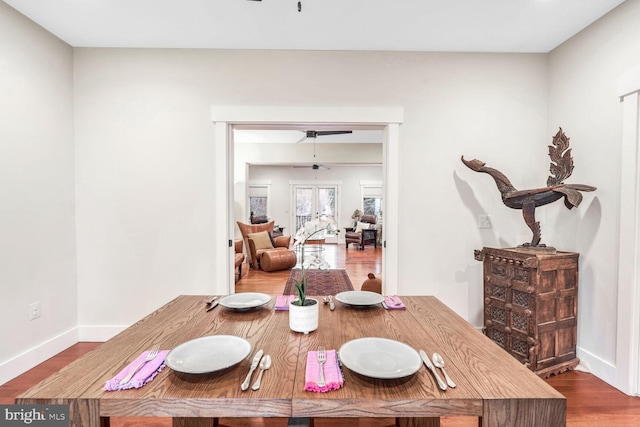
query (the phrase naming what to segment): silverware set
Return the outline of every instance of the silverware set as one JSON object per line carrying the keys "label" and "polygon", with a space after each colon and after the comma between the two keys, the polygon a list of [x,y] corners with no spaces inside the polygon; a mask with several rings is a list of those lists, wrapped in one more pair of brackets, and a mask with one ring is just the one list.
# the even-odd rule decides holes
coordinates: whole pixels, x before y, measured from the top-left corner
{"label": "silverware set", "polygon": [[332,295],[327,296],[323,297],[323,300],[324,304],[328,304],[331,311],[334,311],[335,309],[335,303],[334,303]]}
{"label": "silverware set", "polygon": [[255,391],[259,389],[261,385],[261,382],[264,371],[268,370],[271,366],[271,359],[270,355],[265,355],[263,358],[264,351],[261,349],[256,352],[253,358],[250,367],[250,369],[245,379],[241,385],[241,390],[246,391],[249,387],[251,380],[252,375],[255,370],[259,368],[260,371],[256,380],[250,388]]}
{"label": "silverware set", "polygon": [[259,389],[261,384],[262,377],[264,372],[265,371],[271,367],[271,359],[270,355],[265,355],[262,359],[259,366],[260,371],[257,379],[251,388],[255,391]]}
{"label": "silverware set", "polygon": [[206,306],[207,306],[206,310],[207,312],[212,310],[218,305],[219,301],[218,296],[214,296],[211,300],[206,302]]}
{"label": "silverware set", "polygon": [[444,368],[445,364],[444,360],[440,354],[436,353],[434,353],[432,357],[432,361],[435,366],[436,367],[441,369],[444,375],[447,384],[450,388],[454,388],[457,386],[456,385],[451,379]]}
{"label": "silverware set", "polygon": [[[382,307],[385,309],[389,309],[389,305],[391,305],[394,307],[398,307],[402,306],[402,302],[397,298],[394,296],[388,295],[383,298],[385,298],[381,303]],[[387,298],[390,302],[390,304],[387,303]]]}
{"label": "silverware set", "polygon": [[386,297],[389,298],[394,306],[400,306],[403,304],[393,296],[390,295]]}
{"label": "silverware set", "polygon": [[130,371],[128,375],[119,382],[120,386],[127,384],[140,369],[148,362],[153,360],[158,354],[160,346],[155,344],[144,360],[137,365],[134,369]]}
{"label": "silverware set", "polygon": [[[457,385],[452,381],[444,369],[444,359],[437,353],[433,353],[433,363],[429,357],[424,350],[420,350],[419,352],[422,359],[427,368],[431,371],[435,378],[437,382],[440,389],[444,391],[449,387],[454,389]],[[446,379],[446,382],[442,380],[436,368],[437,367],[441,369]]]}
{"label": "silverware set", "polygon": [[320,346],[318,349],[317,354],[317,360],[319,367],[319,378],[317,384],[320,388],[326,385],[325,379],[324,376],[324,365],[326,362],[326,350],[324,346]]}

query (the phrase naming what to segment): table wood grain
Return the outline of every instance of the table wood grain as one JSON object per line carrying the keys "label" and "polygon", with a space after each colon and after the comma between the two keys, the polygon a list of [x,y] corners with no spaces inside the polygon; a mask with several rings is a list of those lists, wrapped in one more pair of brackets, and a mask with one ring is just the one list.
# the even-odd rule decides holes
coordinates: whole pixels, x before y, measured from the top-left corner
{"label": "table wood grain", "polygon": [[[424,296],[402,296],[407,310],[386,310],[379,306],[368,309],[355,309],[336,302],[336,311],[330,311],[327,305],[320,306],[319,329],[307,335],[291,332],[288,325],[288,311],[274,311],[275,297],[263,308],[246,311],[233,311],[220,306],[209,312],[205,312],[205,303],[211,296],[179,296],[105,343],[16,398],[16,403],[70,403],[71,426],[107,426],[109,417],[122,416],[174,417],[174,425],[214,425],[217,417],[397,417],[399,425],[439,426],[439,416],[478,416],[483,426],[565,426],[566,402],[561,395],[434,297]],[[457,388],[441,391],[424,365],[416,374],[402,379],[384,380],[365,377],[344,368],[345,384],[341,389],[325,393],[304,392],[306,353],[323,344],[327,349],[339,349],[345,342],[362,337],[378,337],[396,340],[428,353],[438,352],[444,357],[448,373],[457,384]],[[184,342],[207,335],[235,335],[247,339],[252,345],[251,354],[237,365],[219,372],[198,375],[179,373],[167,367],[151,382],[140,389],[108,392],[103,390],[105,383],[141,353],[157,343],[164,349],[171,349]],[[241,392],[240,385],[248,372],[252,356],[260,348],[272,357],[272,366],[264,375],[261,389]]]}

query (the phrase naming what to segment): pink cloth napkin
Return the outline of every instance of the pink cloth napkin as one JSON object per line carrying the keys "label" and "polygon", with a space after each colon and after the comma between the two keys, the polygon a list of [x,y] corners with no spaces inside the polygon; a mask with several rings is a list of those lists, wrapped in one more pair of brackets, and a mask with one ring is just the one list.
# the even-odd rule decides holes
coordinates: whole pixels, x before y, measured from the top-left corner
{"label": "pink cloth napkin", "polygon": [[109,391],[122,390],[141,387],[152,380],[165,366],[165,359],[170,350],[163,350],[158,352],[158,355],[152,360],[146,363],[132,378],[129,382],[121,386],[120,382],[128,373],[142,362],[148,355],[149,351],[145,351],[136,359],[128,365],[115,376],[106,382],[104,390]]}
{"label": "pink cloth napkin", "polygon": [[406,307],[402,302],[400,298],[396,295],[394,295],[392,299],[390,296],[385,296],[384,298],[387,309],[406,309]]}
{"label": "pink cloth napkin", "polygon": [[278,295],[276,299],[275,308],[277,310],[289,310],[289,304],[294,298],[295,300],[295,295]]}
{"label": "pink cloth napkin", "polygon": [[322,392],[339,389],[343,385],[344,381],[337,358],[337,354],[335,350],[327,350],[327,359],[324,365],[325,386],[319,387],[317,383],[319,376],[319,365],[317,361],[317,351],[312,351],[308,352],[305,376],[305,391]]}

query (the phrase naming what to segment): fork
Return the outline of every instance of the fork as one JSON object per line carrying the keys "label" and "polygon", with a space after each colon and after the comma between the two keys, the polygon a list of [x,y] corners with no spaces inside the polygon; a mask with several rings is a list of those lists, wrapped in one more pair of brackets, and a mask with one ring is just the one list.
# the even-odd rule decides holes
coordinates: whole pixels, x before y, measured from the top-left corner
{"label": "fork", "polygon": [[388,298],[392,301],[393,305],[398,306],[402,305],[401,304],[398,300],[396,300],[395,296],[393,296],[389,295]]}
{"label": "fork", "polygon": [[322,346],[318,348],[317,355],[317,361],[319,365],[319,378],[317,384],[320,388],[321,387],[325,386],[324,369],[323,367],[326,361],[326,351],[324,346]]}
{"label": "fork", "polygon": [[160,346],[155,344],[144,360],[138,365],[123,379],[119,383],[121,386],[127,384],[138,371],[148,362],[154,359],[157,355],[159,351]]}

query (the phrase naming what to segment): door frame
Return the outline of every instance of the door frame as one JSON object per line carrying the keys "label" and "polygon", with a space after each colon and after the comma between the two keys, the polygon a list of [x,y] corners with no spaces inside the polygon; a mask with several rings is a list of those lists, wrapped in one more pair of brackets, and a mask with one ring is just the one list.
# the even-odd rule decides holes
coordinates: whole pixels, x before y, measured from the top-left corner
{"label": "door frame", "polygon": [[629,395],[640,395],[640,389],[640,233],[640,152],[640,67],[635,67],[619,77],[617,94],[622,104],[622,134],[620,194],[620,230],[625,230],[619,235],[618,293],[615,372],[611,379],[617,388]]}
{"label": "door frame", "polygon": [[379,126],[383,128],[383,174],[384,196],[388,203],[383,234],[383,243],[382,274],[384,290],[388,293],[397,293],[398,263],[398,243],[399,145],[399,128],[404,119],[404,110],[400,107],[302,107],[250,106],[212,106],[211,119],[215,127],[214,159],[216,200],[226,200],[225,208],[217,210],[213,219],[215,236],[214,241],[215,253],[220,255],[213,260],[214,280],[212,292],[216,294],[230,294],[235,292],[235,278],[233,260],[234,217],[233,212],[233,125],[290,125],[307,126],[315,124],[350,126]]}

